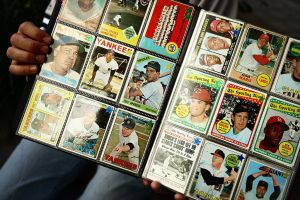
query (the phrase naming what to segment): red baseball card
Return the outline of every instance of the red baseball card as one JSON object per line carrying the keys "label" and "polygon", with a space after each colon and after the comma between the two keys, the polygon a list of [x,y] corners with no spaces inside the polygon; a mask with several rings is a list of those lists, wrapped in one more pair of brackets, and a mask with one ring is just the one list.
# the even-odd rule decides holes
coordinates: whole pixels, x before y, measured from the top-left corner
{"label": "red baseball card", "polygon": [[171,58],[177,59],[181,50],[183,42],[189,26],[190,22],[192,18],[193,11],[193,7],[171,0],[166,0],[162,1],[157,1],[152,10],[144,34],[141,39],[139,46],[148,50],[167,56]]}

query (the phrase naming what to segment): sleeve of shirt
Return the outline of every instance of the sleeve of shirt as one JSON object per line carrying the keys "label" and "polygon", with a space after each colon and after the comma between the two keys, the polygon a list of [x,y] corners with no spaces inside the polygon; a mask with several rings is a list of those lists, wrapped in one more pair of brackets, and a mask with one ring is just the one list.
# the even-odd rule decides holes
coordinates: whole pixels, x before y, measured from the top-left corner
{"label": "sleeve of shirt", "polygon": [[274,186],[274,191],[270,196],[270,200],[276,200],[280,194],[280,187],[278,186]]}
{"label": "sleeve of shirt", "polygon": [[253,182],[255,179],[255,177],[251,175],[250,174],[247,178],[246,183],[246,191],[245,192],[251,191],[253,186]]}
{"label": "sleeve of shirt", "polygon": [[95,66],[96,64],[99,68],[101,66],[102,60],[101,62],[102,58],[101,60],[102,57],[98,58],[97,58],[95,62]]}
{"label": "sleeve of shirt", "polygon": [[201,174],[203,178],[205,183],[208,185],[216,185],[223,184],[224,182],[224,177],[214,177],[207,169],[201,168]]}
{"label": "sleeve of shirt", "polygon": [[77,130],[78,128],[77,129],[78,125],[77,127],[78,121],[75,119],[72,120],[71,119],[67,126],[67,130],[70,134],[71,135],[75,137],[76,135],[74,133],[79,130]]}
{"label": "sleeve of shirt", "polygon": [[120,67],[119,66],[117,62],[113,60],[112,67],[111,65],[112,69],[112,70],[116,70]]}

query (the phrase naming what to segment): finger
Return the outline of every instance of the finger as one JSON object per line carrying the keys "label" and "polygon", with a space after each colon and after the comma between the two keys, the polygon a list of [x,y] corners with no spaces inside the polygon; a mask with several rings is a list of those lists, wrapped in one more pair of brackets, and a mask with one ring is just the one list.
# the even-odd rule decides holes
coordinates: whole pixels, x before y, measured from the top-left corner
{"label": "finger", "polygon": [[39,64],[43,63],[46,59],[46,56],[42,54],[36,54],[23,50],[13,47],[9,47],[6,53],[9,58],[18,62],[26,63],[31,64]]}
{"label": "finger", "polygon": [[166,188],[165,190],[164,186],[162,186],[159,182],[155,181],[153,181],[150,185],[151,189],[157,193],[162,194],[166,193]]}
{"label": "finger", "polygon": [[181,194],[177,193],[174,195],[174,199],[177,200],[186,200],[185,196]]}
{"label": "finger", "polygon": [[150,186],[151,182],[150,180],[144,179],[143,180],[143,184],[146,186]]}
{"label": "finger", "polygon": [[40,29],[32,23],[30,22],[23,22],[19,27],[19,28],[18,32],[24,34],[30,38],[38,41],[43,42],[49,45],[50,44],[52,43],[52,39],[50,35],[44,31]]}
{"label": "finger", "polygon": [[10,39],[11,43],[14,47],[34,53],[41,54],[45,54],[49,52],[49,46],[46,44],[32,39],[20,33],[16,33],[12,35]]}
{"label": "finger", "polygon": [[18,64],[17,62],[13,61],[10,66],[9,69],[10,73],[14,74],[15,75],[32,75],[37,73],[38,71],[38,67],[35,65],[29,65],[31,64],[26,65],[22,64]]}

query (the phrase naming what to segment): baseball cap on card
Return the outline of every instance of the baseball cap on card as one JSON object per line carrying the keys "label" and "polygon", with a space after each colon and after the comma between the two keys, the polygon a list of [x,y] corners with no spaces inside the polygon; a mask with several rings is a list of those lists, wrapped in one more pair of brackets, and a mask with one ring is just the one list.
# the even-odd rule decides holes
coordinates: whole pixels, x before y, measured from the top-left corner
{"label": "baseball cap on card", "polygon": [[300,57],[300,43],[295,43],[291,45],[290,51],[292,56],[295,57]]}
{"label": "baseball cap on card", "polygon": [[268,43],[270,39],[269,35],[264,33],[265,34],[261,34],[259,38],[260,39],[265,39]]}
{"label": "baseball cap on card", "polygon": [[208,103],[209,105],[211,102],[211,97],[210,92],[206,89],[201,88],[197,88],[197,90],[196,88],[192,94],[191,98],[197,99]]}
{"label": "baseball cap on card", "polygon": [[145,68],[150,67],[154,69],[158,72],[160,72],[160,64],[158,62],[154,61],[149,61],[151,62],[147,62],[149,63],[143,67]]}
{"label": "baseball cap on card", "polygon": [[224,159],[225,157],[225,155],[223,151],[219,149],[217,149],[217,151],[216,149],[214,153],[211,153],[211,155],[214,155],[220,157]]}
{"label": "baseball cap on card", "polygon": [[126,120],[125,118],[122,124],[122,126],[127,128],[130,129],[134,129],[135,125],[136,125],[134,120],[130,118],[126,118]]}
{"label": "baseball cap on card", "polygon": [[233,114],[244,112],[247,112],[249,115],[249,109],[247,105],[241,104],[236,104],[235,108],[234,106]]}
{"label": "baseball cap on card", "polygon": [[262,180],[260,180],[257,185],[257,187],[260,186],[264,186],[262,187],[268,188],[268,183],[266,181]]}
{"label": "baseball cap on card", "polygon": [[217,25],[222,21],[220,20],[213,20],[210,25],[210,27],[211,31],[216,32],[217,32]]}
{"label": "baseball cap on card", "polygon": [[269,118],[267,122],[266,126],[268,126],[275,123],[280,123],[282,126],[284,130],[285,131],[289,130],[289,126],[288,126],[283,118],[279,116],[273,116]]}
{"label": "baseball cap on card", "polygon": [[83,53],[85,50],[84,46],[75,38],[70,36],[65,35],[61,35],[58,40],[55,40],[55,44],[56,42],[57,46],[62,45],[62,46],[69,45],[74,45],[79,47],[78,53]]}

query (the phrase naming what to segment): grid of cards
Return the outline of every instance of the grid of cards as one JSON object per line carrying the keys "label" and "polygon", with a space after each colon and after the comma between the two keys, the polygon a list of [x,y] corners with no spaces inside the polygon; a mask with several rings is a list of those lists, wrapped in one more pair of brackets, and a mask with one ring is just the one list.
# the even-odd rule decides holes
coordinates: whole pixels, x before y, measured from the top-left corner
{"label": "grid of cards", "polygon": [[170,189],[183,194],[193,199],[207,199],[211,200],[222,199],[285,199],[294,174],[298,167],[300,106],[298,96],[300,89],[300,41],[258,27],[202,10],[199,15],[187,50],[166,111],[143,173],[144,178],[158,181]]}
{"label": "grid of cards", "polygon": [[[167,187],[194,199],[284,199],[298,164],[298,158],[300,135],[300,41],[268,30],[202,10],[199,16],[193,17],[195,7],[170,0],[162,1],[132,0],[128,1],[112,0],[108,1],[96,0],[89,5],[81,5],[75,0],[67,0],[63,3],[52,34],[54,41],[52,51],[37,78],[17,133],[21,136],[30,139],[130,174],[153,180],[158,180]],[[196,20],[195,27],[191,27],[192,35],[187,51],[182,51],[191,20]],[[178,60],[181,52],[185,53],[184,62],[180,67]],[[156,122],[162,118],[161,124]],[[154,145],[150,145],[155,138]]]}
{"label": "grid of cards", "polygon": [[60,12],[52,32],[54,40],[52,47],[53,51],[48,57],[46,63],[41,66],[41,71],[36,81],[23,118],[18,131],[19,135],[81,157],[86,158],[133,175],[141,175],[150,143],[158,127],[157,123],[167,91],[170,90],[172,76],[175,69],[194,10],[192,6],[187,5],[173,1],[123,1],[115,0],[107,1],[103,0],[89,1],[90,3],[82,3],[76,0],[67,0],[62,3]]}

